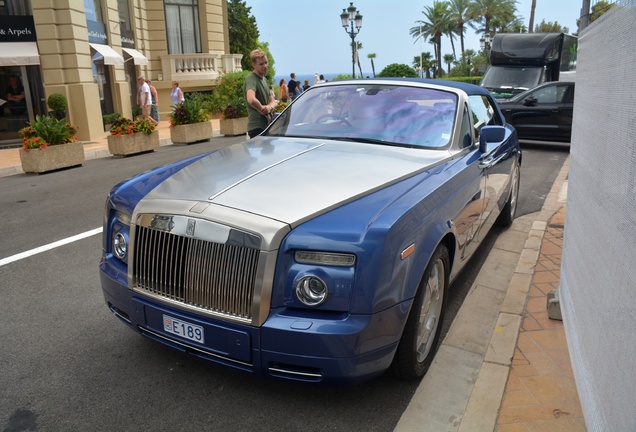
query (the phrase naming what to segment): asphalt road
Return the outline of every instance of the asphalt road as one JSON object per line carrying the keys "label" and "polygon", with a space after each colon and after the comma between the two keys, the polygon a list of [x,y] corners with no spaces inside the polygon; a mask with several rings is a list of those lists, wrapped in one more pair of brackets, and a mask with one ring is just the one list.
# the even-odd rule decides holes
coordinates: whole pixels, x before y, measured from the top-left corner
{"label": "asphalt road", "polygon": [[[385,376],[353,388],[325,388],[274,381],[268,381],[206,362],[152,342],[125,328],[108,310],[102,297],[98,273],[102,237],[96,234],[44,252],[6,263],[8,257],[101,227],[104,201],[108,190],[116,183],[138,172],[235,142],[241,138],[216,138],[209,142],[184,147],[166,146],[153,153],[121,159],[106,158],[87,161],[83,167],[39,176],[17,175],[0,179],[0,321],[0,430],[7,432],[28,430],[51,431],[175,431],[229,430],[332,431],[388,431],[394,428],[419,382],[404,382]],[[519,210],[519,215],[538,212],[568,153],[562,149],[547,147],[524,147]],[[478,254],[453,286],[446,328],[455,314],[497,235],[496,231],[487,237]]]}

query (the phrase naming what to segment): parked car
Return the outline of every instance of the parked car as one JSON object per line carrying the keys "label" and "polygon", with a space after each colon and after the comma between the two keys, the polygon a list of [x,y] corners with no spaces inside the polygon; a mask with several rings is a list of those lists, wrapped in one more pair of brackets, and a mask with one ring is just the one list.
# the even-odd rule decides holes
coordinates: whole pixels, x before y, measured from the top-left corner
{"label": "parked car", "polygon": [[561,81],[546,83],[526,91],[506,101],[500,101],[499,105],[508,123],[512,124],[516,129],[519,139],[524,140],[549,141],[569,143],[571,139],[574,95],[575,86],[574,82],[565,82]]}
{"label": "parked car", "polygon": [[449,287],[494,223],[510,225],[515,217],[522,154],[513,128],[507,125],[489,91],[478,86],[426,80],[377,79],[334,82],[312,87],[295,100],[261,135],[250,140],[147,172],[114,186],[106,202],[100,271],[104,296],[110,310],[129,327],[151,339],[211,361],[269,377],[308,382],[348,384],[372,378],[389,369],[402,378],[420,378],[429,367],[437,347]]}

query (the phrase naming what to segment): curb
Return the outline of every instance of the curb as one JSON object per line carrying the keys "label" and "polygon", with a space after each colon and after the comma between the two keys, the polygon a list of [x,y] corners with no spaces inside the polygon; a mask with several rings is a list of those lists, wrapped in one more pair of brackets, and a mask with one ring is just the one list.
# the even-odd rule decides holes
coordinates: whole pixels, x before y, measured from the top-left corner
{"label": "curb", "polygon": [[516,219],[512,227],[500,234],[465,299],[449,331],[441,345],[431,368],[420,384],[407,408],[395,428],[396,432],[423,431],[491,431],[495,428],[522,322],[522,316],[548,221],[565,203],[570,159],[569,155],[555,180],[540,212]]}

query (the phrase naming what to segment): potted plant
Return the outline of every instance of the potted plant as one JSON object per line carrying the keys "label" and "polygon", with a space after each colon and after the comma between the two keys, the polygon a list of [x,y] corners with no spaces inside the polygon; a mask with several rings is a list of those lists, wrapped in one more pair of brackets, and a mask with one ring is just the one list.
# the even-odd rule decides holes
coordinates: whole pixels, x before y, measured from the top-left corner
{"label": "potted plant", "polygon": [[107,138],[109,152],[115,156],[123,156],[154,151],[160,146],[159,136],[156,131],[156,127],[149,119],[139,118],[133,121],[123,117],[118,118],[120,119],[115,120],[110,129],[110,134]]}
{"label": "potted plant", "polygon": [[28,173],[41,173],[76,166],[83,165],[85,158],[83,144],[77,140],[77,127],[70,125],[66,119],[58,119],[48,116],[41,116],[37,115],[34,121],[29,123],[27,127],[20,130],[19,134],[23,141],[23,146],[19,151],[23,172]]}
{"label": "potted plant", "polygon": [[197,94],[191,95],[182,102],[172,107],[172,111],[169,118],[170,122],[170,136],[173,144],[182,145],[186,145],[195,142],[209,140],[213,135],[213,130],[209,114],[204,108],[203,98]]}
{"label": "potted plant", "polygon": [[62,94],[58,93],[54,93],[49,96],[47,100],[47,104],[50,110],[52,116],[59,120],[66,118],[67,98]]}
{"label": "potted plant", "polygon": [[212,96],[211,107],[213,112],[220,113],[220,132],[224,135],[239,135],[247,133],[247,105],[243,92],[243,88],[246,76],[251,72],[247,71],[239,71],[225,74],[220,78],[215,88]]}
{"label": "potted plant", "polygon": [[237,103],[236,105],[228,105],[224,110],[220,118],[220,134],[231,136],[238,135],[243,135],[247,133],[247,127],[248,119],[246,106],[244,110],[241,109],[241,104]]}
{"label": "potted plant", "polygon": [[121,118],[121,114],[117,113],[113,113],[111,114],[107,114],[103,116],[103,120],[104,130],[110,130],[110,129],[113,123],[120,118]]}

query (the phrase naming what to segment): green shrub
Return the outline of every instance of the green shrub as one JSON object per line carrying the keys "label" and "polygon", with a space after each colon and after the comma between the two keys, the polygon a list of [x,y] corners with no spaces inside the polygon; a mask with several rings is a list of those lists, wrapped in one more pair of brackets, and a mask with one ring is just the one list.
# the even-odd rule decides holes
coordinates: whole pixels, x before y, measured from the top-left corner
{"label": "green shrub", "polygon": [[417,78],[418,76],[417,72],[411,67],[405,64],[399,64],[395,63],[387,66],[378,74],[377,73],[376,77],[408,77]]}
{"label": "green shrub", "polygon": [[461,77],[451,76],[447,76],[441,79],[445,80],[458,82],[469,83],[479,85],[480,82],[482,77],[480,76],[467,76]]}
{"label": "green shrub", "polygon": [[239,112],[242,117],[247,116],[247,105],[243,91],[245,79],[251,72],[247,71],[238,71],[225,74],[218,79],[218,84],[215,88],[211,98],[210,108],[210,112],[217,113],[221,113],[229,106],[234,106]]}
{"label": "green shrub", "polygon": [[195,94],[185,99],[182,103],[173,106],[170,116],[170,122],[171,126],[199,123],[209,121],[210,117],[204,106],[204,98],[197,96]]}
{"label": "green shrub", "polygon": [[332,81],[347,80],[352,79],[352,75],[342,74],[340,74],[332,78]]}
{"label": "green shrub", "polygon": [[48,107],[53,111],[61,111],[67,109],[67,98],[63,94],[57,93],[53,93],[48,97],[47,102]]}
{"label": "green shrub", "polygon": [[108,124],[112,124],[113,123],[120,118],[121,118],[121,114],[117,113],[113,113],[111,114],[107,114],[103,116],[103,122],[104,126]]}

